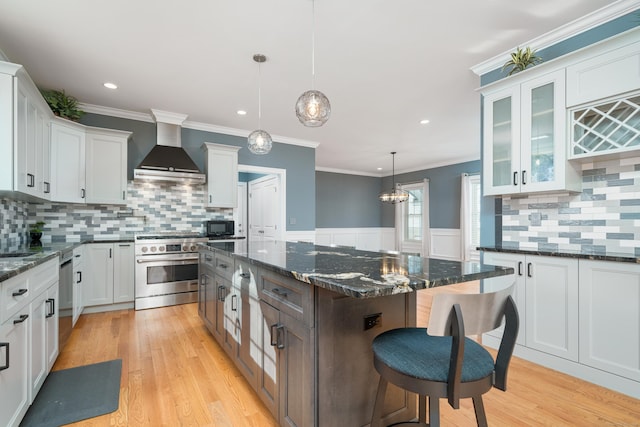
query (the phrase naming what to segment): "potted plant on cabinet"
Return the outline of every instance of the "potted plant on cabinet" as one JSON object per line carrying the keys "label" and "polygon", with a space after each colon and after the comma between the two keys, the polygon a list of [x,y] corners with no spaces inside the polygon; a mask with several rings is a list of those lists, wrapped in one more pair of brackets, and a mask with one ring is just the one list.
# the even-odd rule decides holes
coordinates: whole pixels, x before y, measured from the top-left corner
{"label": "potted plant on cabinet", "polygon": [[78,100],[66,94],[64,90],[60,91],[56,90],[41,90],[40,90],[45,100],[55,115],[73,121],[78,121],[86,113],[78,108]]}
{"label": "potted plant on cabinet", "polygon": [[536,55],[536,51],[531,49],[529,46],[524,49],[518,47],[515,52],[511,53],[511,59],[504,64],[502,68],[502,72],[503,71],[510,66],[511,68],[508,74],[509,76],[518,72],[522,71],[531,66],[533,66],[542,62],[542,58]]}

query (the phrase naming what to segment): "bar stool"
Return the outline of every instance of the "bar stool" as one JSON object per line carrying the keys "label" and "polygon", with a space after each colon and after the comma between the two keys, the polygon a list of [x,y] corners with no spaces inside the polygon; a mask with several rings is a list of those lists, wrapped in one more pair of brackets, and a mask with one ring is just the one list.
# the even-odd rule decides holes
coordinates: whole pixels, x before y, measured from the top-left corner
{"label": "bar stool", "polygon": [[[488,426],[481,396],[493,387],[506,391],[507,373],[519,327],[519,316],[511,295],[514,284],[504,289],[491,293],[469,294],[442,293],[434,296],[428,328],[402,328],[390,330],[379,335],[373,340],[374,366],[380,375],[380,379],[370,427],[380,427],[385,395],[388,382],[419,395],[419,423],[426,425],[426,401],[428,396],[429,427],[439,427],[439,398],[446,398],[453,408],[458,409],[460,398],[472,398],[478,426]],[[465,335],[478,335],[498,328],[505,318],[505,326],[496,361],[486,349]]]}

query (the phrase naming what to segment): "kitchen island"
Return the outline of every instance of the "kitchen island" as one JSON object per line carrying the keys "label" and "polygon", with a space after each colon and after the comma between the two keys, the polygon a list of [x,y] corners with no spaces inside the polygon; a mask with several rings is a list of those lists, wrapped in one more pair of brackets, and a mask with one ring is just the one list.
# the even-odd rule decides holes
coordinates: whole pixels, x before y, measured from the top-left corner
{"label": "kitchen island", "polygon": [[[241,241],[200,244],[199,314],[208,328],[281,425],[312,426],[363,426],[369,424],[378,378],[372,364],[371,341],[385,330],[416,325],[416,290],[513,274],[513,269],[480,264],[365,251],[303,243],[275,241],[265,242]],[[414,418],[416,414],[416,399],[402,390],[390,386],[385,409],[386,424]]]}

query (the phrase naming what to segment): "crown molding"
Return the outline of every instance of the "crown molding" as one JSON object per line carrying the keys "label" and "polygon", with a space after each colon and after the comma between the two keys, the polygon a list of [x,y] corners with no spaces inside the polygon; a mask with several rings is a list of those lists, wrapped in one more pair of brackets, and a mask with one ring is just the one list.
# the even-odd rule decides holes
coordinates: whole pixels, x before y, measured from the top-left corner
{"label": "crown molding", "polygon": [[150,109],[154,117],[156,122],[168,123],[171,124],[180,126],[185,122],[188,115],[160,110],[154,109]]}
{"label": "crown molding", "polygon": [[[80,103],[79,106],[83,111],[90,113],[152,123],[156,123],[156,120],[151,113],[143,113],[101,106],[90,104]],[[184,120],[181,126],[185,128],[242,137],[246,138],[253,131],[241,129],[221,126],[206,123]],[[274,142],[311,148],[316,148],[321,144],[316,142],[276,135],[271,135]],[[180,114],[155,110],[151,110],[154,114],[159,113],[165,119],[169,119],[175,121],[188,116]]]}
{"label": "crown molding", "polygon": [[[395,171],[395,175],[427,170],[442,167],[473,161],[480,161],[479,157],[475,156],[473,157],[465,157],[455,158],[436,163],[428,164],[418,167],[409,169],[397,170]],[[337,173],[342,174],[364,176],[368,176],[382,178],[392,176],[392,174],[382,173],[376,173],[357,171],[320,167],[316,166],[315,170],[322,172]]]}
{"label": "crown molding", "polygon": [[316,167],[315,170],[317,172],[324,172],[342,174],[363,176],[378,177],[378,178],[382,177],[382,173],[376,173],[357,171],[338,169],[334,168],[322,167]]}
{"label": "crown molding", "polygon": [[[637,0],[620,0],[575,20],[547,33],[533,39],[527,42],[523,42],[518,46],[528,46],[534,50],[540,50],[554,45],[597,26],[627,14],[638,8],[638,4]],[[501,68],[505,62],[509,60],[512,49],[480,63],[470,68],[476,75],[481,76],[496,69]]]}
{"label": "crown molding", "polygon": [[108,107],[100,106],[91,104],[79,103],[79,107],[84,111],[89,113],[121,118],[152,123],[155,123],[155,119],[153,117],[150,113],[142,113]]}
{"label": "crown molding", "polygon": [[[253,130],[249,130],[227,127],[205,123],[190,121],[184,121],[183,127],[191,129],[236,136],[246,138]],[[321,144],[316,142],[293,138],[271,134],[272,140],[275,142],[312,148],[316,148]]]}

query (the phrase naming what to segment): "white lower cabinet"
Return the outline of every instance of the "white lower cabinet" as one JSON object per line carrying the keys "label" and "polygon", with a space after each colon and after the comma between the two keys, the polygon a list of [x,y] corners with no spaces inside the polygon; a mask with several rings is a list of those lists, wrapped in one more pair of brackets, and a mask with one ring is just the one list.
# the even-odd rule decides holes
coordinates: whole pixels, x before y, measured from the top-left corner
{"label": "white lower cabinet", "polygon": [[580,363],[638,381],[640,381],[640,264],[584,260],[580,262],[580,348],[579,357]]}
{"label": "white lower cabinet", "polygon": [[72,285],[73,289],[72,306],[72,326],[74,326],[82,313],[84,309],[84,303],[83,290],[84,286],[83,282],[84,264],[84,245],[81,245],[73,249],[73,281]]}
{"label": "white lower cabinet", "polygon": [[[640,265],[632,263],[599,261],[507,253],[484,252],[484,263],[511,267],[515,269],[516,290],[515,299],[520,317],[520,329],[515,354],[520,357],[640,399]],[[505,286],[510,276],[486,279],[482,282],[485,290],[490,290]],[[500,329],[484,335],[483,344],[493,347],[499,345]]]}
{"label": "white lower cabinet", "polygon": [[57,309],[59,269],[58,259],[56,258],[0,283],[0,348],[0,425],[10,427],[18,426],[51,368],[57,356],[58,350]]}
{"label": "white lower cabinet", "polygon": [[[516,285],[514,297],[520,317],[520,328],[517,343],[524,346],[571,360],[577,360],[578,348],[578,261],[574,259],[499,253],[485,253],[484,262],[489,264],[514,267]],[[509,284],[514,279],[512,275],[499,278],[484,280],[485,289],[491,290],[501,288]]]}
{"label": "white lower cabinet", "polygon": [[112,304],[133,302],[134,298],[134,250],[133,243],[93,243],[85,245],[85,268],[83,293],[84,307]]}

